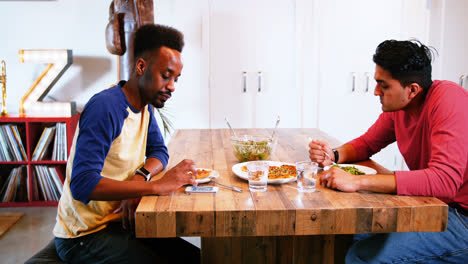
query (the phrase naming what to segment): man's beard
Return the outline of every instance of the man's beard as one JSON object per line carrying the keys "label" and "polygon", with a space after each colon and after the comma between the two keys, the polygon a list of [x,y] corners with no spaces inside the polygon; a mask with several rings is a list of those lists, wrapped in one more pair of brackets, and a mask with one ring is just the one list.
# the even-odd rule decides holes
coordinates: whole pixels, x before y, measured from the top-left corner
{"label": "man's beard", "polygon": [[[158,93],[155,97],[153,101],[153,106],[157,108],[163,108],[165,103],[171,96],[171,92],[158,92]],[[165,99],[167,100],[161,99],[160,100],[161,95],[169,95],[169,98]]]}

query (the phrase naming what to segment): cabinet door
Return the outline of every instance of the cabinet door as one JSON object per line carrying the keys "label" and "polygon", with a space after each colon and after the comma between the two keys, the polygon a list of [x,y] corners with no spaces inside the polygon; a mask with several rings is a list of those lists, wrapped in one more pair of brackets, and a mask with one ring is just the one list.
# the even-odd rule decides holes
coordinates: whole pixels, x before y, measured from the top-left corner
{"label": "cabinet door", "polygon": [[299,93],[295,83],[295,28],[294,1],[274,0],[276,1],[258,0],[253,1],[243,0],[237,1],[223,0],[211,2],[210,11],[210,54],[211,128],[226,128],[224,116],[228,117],[233,127],[273,127],[277,116],[281,116],[281,123],[283,127],[299,127],[300,112]]}
{"label": "cabinet door", "polygon": [[[209,56],[208,37],[208,0],[162,0],[154,2],[155,23],[171,26],[181,31],[184,35],[185,44],[182,54],[182,60],[184,65],[181,76],[175,86],[175,91],[172,95],[172,98],[166,102],[165,112],[176,129],[205,128],[209,128],[209,104],[208,71]],[[162,126],[158,113],[156,114],[161,130]]]}
{"label": "cabinet door", "polygon": [[[333,0],[329,1],[317,0],[316,7],[319,11],[318,26],[319,50],[319,78],[318,123],[320,129],[335,137],[344,143],[365,133],[382,112],[379,98],[373,95],[376,83],[374,79],[375,65],[371,59],[378,44],[387,39],[393,39],[402,40],[415,38],[427,44],[428,33],[429,13],[427,6],[427,2],[423,0],[405,1],[381,0],[363,0],[347,1]],[[371,158],[391,170],[400,170],[406,166],[395,142]]]}
{"label": "cabinet door", "polygon": [[253,117],[254,111],[252,99],[253,90],[252,83],[248,81],[253,77],[252,73],[256,71],[254,63],[255,59],[255,30],[250,27],[255,25],[255,13],[249,2],[244,0],[238,1],[212,1],[210,7],[210,85],[211,101],[210,122],[212,128],[225,128],[224,117],[228,117],[233,127],[251,127],[253,124]]}
{"label": "cabinet door", "polygon": [[459,84],[463,79],[463,86],[468,90],[468,36],[467,32],[468,24],[468,18],[467,14],[468,8],[468,1],[464,0],[452,0],[448,1],[442,0],[436,0],[431,2],[431,22],[430,33],[431,45],[435,47],[438,51],[439,56],[436,56],[435,63],[433,70],[433,75],[434,79],[441,79],[453,81]]}
{"label": "cabinet door", "polygon": [[381,106],[378,98],[373,95],[375,85],[374,76],[375,68],[372,57],[378,44],[387,39],[399,39],[401,6],[401,1],[376,0],[363,0],[347,1],[332,0],[328,1],[318,1],[317,7],[320,11],[319,30],[320,89],[319,110],[318,120],[320,129],[344,142],[363,134],[376,119],[381,112]]}

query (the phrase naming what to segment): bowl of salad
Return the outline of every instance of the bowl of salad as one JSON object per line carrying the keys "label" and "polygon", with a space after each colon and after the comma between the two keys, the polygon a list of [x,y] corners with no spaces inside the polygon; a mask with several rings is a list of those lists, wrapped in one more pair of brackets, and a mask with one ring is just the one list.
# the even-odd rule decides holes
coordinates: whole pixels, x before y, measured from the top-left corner
{"label": "bowl of salad", "polygon": [[241,162],[257,160],[268,160],[274,152],[277,144],[277,138],[268,137],[262,136],[257,136],[245,135],[241,137],[231,137],[230,141],[231,141],[234,156]]}

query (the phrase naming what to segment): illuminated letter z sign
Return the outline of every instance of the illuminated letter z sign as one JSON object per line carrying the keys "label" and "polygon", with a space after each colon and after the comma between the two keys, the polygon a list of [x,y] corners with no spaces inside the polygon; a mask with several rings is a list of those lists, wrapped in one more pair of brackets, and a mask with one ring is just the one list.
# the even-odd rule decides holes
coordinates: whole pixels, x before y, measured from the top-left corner
{"label": "illuminated letter z sign", "polygon": [[42,102],[43,99],[51,89],[73,62],[72,50],[19,50],[19,56],[20,62],[47,63],[46,67],[24,95],[20,101],[19,110],[21,116],[27,115],[28,116],[70,116],[75,113],[75,102]]}

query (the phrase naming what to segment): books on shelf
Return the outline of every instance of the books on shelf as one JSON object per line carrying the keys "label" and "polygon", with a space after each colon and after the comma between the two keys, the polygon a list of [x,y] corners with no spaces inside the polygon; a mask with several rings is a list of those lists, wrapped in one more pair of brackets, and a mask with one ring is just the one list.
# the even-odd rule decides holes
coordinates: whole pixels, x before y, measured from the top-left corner
{"label": "books on shelf", "polygon": [[63,189],[62,183],[59,177],[56,167],[52,166],[36,165],[38,166],[34,166],[34,170],[32,174],[32,186],[30,191],[32,199],[35,200],[58,201],[62,195]]}
{"label": "books on shelf", "polygon": [[31,160],[33,161],[42,160],[48,151],[47,151],[51,142],[55,135],[55,126],[51,126],[53,127],[45,127],[37,144],[33,152]]}
{"label": "books on shelf", "polygon": [[68,158],[68,143],[73,137],[74,132],[79,120],[79,114],[68,117],[46,117],[14,116],[0,117],[0,207],[21,206],[56,206],[62,192],[62,182]]}
{"label": "books on shelf", "polygon": [[34,170],[32,174],[31,185],[27,178],[27,167],[23,165],[12,169],[12,170],[4,183],[0,194],[1,202],[23,202],[38,201],[42,200],[47,201],[58,201],[62,194],[63,188],[56,166],[46,166],[42,165],[34,166]]}
{"label": "books on shelf", "polygon": [[[48,159],[55,161],[67,161],[67,138],[66,123],[57,123],[55,126],[45,127],[33,152],[31,159],[33,161]],[[18,127],[15,125],[7,124],[0,126],[0,161],[27,161],[27,156]],[[53,147],[50,145],[54,140]]]}
{"label": "books on shelf", "polygon": [[20,166],[13,169],[10,173],[6,181],[4,183],[0,195],[2,202],[24,202],[29,201],[27,186],[27,170],[26,166]]}
{"label": "books on shelf", "polygon": [[[31,160],[34,161],[49,159],[53,161],[67,161],[67,142],[66,123],[58,123],[54,126],[50,127],[45,127],[37,144],[33,152]],[[54,142],[52,147],[51,145],[52,141]]]}
{"label": "books on shelf", "polygon": [[59,201],[60,198],[63,192],[63,184],[59,176],[58,166],[50,166],[40,165],[34,166],[31,175],[31,181],[28,180],[27,168],[26,164],[12,169],[9,175],[1,186],[0,195],[1,202],[20,202],[43,201]]}
{"label": "books on shelf", "polygon": [[27,158],[25,149],[17,126],[10,124],[0,125],[0,161],[25,161]]}
{"label": "books on shelf", "polygon": [[55,138],[54,146],[51,159],[55,161],[67,161],[67,137],[66,124],[64,123],[57,123],[56,125]]}

